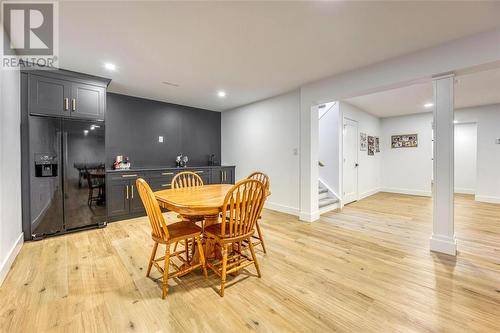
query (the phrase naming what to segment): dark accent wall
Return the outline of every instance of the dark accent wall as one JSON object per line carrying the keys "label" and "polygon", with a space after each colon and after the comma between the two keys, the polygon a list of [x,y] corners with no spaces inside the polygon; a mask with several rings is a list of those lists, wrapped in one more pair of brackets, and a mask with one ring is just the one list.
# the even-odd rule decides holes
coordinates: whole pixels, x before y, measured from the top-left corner
{"label": "dark accent wall", "polygon": [[[123,95],[111,93],[107,93],[106,128],[106,164],[108,168],[113,164],[116,155],[128,156],[133,167],[175,166],[175,157],[179,152],[189,156],[188,165],[193,166],[207,165],[209,154],[215,154],[217,162],[221,160],[221,114],[217,112]],[[159,135],[164,137],[164,143],[157,142]]]}

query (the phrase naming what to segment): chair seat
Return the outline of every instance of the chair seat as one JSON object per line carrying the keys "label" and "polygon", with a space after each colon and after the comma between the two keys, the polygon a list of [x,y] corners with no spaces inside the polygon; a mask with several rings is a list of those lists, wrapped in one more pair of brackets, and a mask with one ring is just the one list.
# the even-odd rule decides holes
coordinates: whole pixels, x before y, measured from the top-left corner
{"label": "chair seat", "polygon": [[177,239],[182,239],[191,238],[187,236],[191,236],[201,234],[202,230],[200,227],[193,223],[189,222],[183,222],[178,222],[171,224],[168,225],[168,230],[170,237],[170,241],[174,241]]}
{"label": "chair seat", "polygon": [[[232,237],[229,233],[229,223],[225,223],[226,225],[225,229],[226,233],[225,235],[222,235],[222,223],[218,223],[208,226],[206,226],[204,230],[205,233],[217,238],[222,239],[232,239]],[[246,235],[242,235],[237,238],[245,238],[253,234],[253,230],[252,232]]]}

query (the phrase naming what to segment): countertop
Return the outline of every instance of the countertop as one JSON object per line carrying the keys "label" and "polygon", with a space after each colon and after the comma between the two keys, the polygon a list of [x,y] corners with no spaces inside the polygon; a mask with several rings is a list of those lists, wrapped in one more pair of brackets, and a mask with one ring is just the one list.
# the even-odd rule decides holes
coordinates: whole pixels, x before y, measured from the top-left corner
{"label": "countertop", "polygon": [[111,169],[107,169],[106,172],[109,173],[133,172],[145,172],[150,171],[171,170],[175,170],[182,171],[180,170],[202,169],[206,169],[222,167],[236,167],[233,165],[222,165],[206,166],[208,165],[202,166],[193,166],[189,165],[186,167],[164,166],[152,167],[132,167],[129,169],[117,169],[115,170]]}

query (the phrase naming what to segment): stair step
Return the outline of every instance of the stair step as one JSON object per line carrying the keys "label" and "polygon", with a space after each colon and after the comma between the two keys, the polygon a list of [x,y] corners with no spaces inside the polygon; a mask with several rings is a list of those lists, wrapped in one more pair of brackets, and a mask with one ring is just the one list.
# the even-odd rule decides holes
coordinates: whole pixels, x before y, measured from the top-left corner
{"label": "stair step", "polygon": [[328,189],[323,187],[319,187],[318,189],[318,193],[320,194],[323,193],[327,193],[328,191]]}
{"label": "stair step", "polygon": [[334,198],[324,198],[319,200],[319,208],[322,208],[326,206],[334,204],[338,202],[338,200]]}
{"label": "stair step", "polygon": [[329,195],[328,191],[324,192],[320,192],[318,196],[318,199],[331,198],[330,193]]}

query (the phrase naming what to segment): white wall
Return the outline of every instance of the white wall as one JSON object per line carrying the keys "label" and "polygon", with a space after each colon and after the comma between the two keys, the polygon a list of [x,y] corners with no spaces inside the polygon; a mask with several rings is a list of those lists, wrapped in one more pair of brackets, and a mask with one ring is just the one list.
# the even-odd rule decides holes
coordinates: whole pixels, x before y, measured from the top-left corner
{"label": "white wall", "polygon": [[[358,151],[358,161],[359,165],[358,170],[358,191],[359,199],[370,195],[379,191],[381,184],[381,153],[375,152],[375,155],[369,156],[367,151]],[[367,133],[367,136],[376,136],[380,137],[381,132],[380,119],[346,102],[340,102],[340,111],[342,116],[358,122],[358,133]]]}
{"label": "white wall", "polygon": [[7,70],[0,70],[0,285],[3,281],[8,271],[21,247],[23,242],[21,212],[21,180],[20,129],[20,76],[19,71]]}
{"label": "white wall", "polygon": [[227,111],[222,112],[222,164],[236,165],[236,180],[244,178],[254,171],[262,171],[270,176],[271,194],[266,203],[267,207],[273,209],[297,215],[299,211],[299,157],[298,153],[299,143],[299,91],[294,91],[289,93]]}
{"label": "white wall", "polygon": [[476,188],[476,183],[477,171],[476,167],[477,155],[477,125],[474,123],[466,123],[460,124],[456,123],[455,126],[454,138],[455,136],[454,149],[454,163],[455,167],[454,178],[455,193],[475,194]]}
{"label": "white wall", "polygon": [[500,158],[500,144],[497,144],[495,140],[500,139],[500,104],[485,106],[460,109],[455,111],[455,120],[460,123],[463,122],[473,122],[477,123],[477,159],[476,166],[477,170],[476,185],[476,200],[496,203],[500,203],[500,178],[499,174]]}
{"label": "white wall", "polygon": [[[477,201],[500,203],[500,178],[498,174],[498,167],[500,163],[500,144],[496,144],[495,140],[500,138],[500,104],[486,106],[474,107],[455,110],[455,119],[458,123],[455,127],[456,132],[455,152],[457,160],[455,164],[455,192],[475,192]],[[383,118],[381,122],[382,126],[381,148],[382,152],[382,190],[419,195],[431,195],[432,163],[431,137],[432,133],[432,113],[426,113],[397,117]],[[419,148],[390,149],[390,136],[396,134],[419,133]],[[474,132],[471,128],[467,129],[460,129],[460,123],[475,123],[477,127],[477,142],[474,149]],[[475,175],[473,159],[475,161]],[[474,159],[470,157],[477,155]],[[460,137],[462,141],[457,141]]]}
{"label": "white wall", "polygon": [[318,177],[317,166],[318,154],[317,150],[318,142],[318,130],[313,121],[317,113],[311,112],[311,108],[322,103],[361,95],[396,87],[423,79],[429,79],[433,76],[476,66],[500,61],[500,51],[498,44],[500,37],[500,28],[466,37],[413,53],[365,67],[312,82],[301,87],[300,92],[300,145],[301,149],[300,162],[300,177],[301,193],[300,197],[301,215],[311,217],[307,220],[316,220],[319,216],[313,205],[317,200],[317,181]]}
{"label": "white wall", "polygon": [[[426,113],[413,115],[384,118],[381,121],[381,140],[382,164],[381,168],[382,172],[382,191],[431,196],[432,168],[433,168],[432,157],[432,125],[433,117],[432,113]],[[414,134],[418,134],[418,147],[414,148],[391,148],[391,136],[402,134]]]}
{"label": "white wall", "polygon": [[319,121],[319,160],[326,166],[322,167],[319,167],[319,178],[334,192],[336,196],[340,198],[340,160],[341,124],[339,112],[340,112],[339,104],[337,101],[324,116]]}

